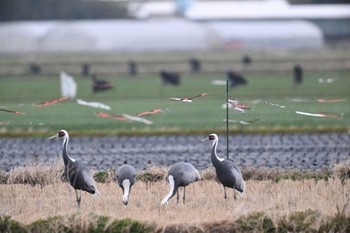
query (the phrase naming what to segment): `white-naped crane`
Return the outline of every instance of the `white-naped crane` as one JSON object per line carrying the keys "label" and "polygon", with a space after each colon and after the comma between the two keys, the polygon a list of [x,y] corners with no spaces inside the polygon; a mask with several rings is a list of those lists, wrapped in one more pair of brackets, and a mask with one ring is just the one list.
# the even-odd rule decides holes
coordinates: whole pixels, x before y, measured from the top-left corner
{"label": "white-naped crane", "polygon": [[50,139],[55,138],[63,138],[62,154],[65,168],[64,172],[66,177],[70,183],[73,188],[75,189],[77,205],[80,209],[81,195],[81,191],[85,191],[89,193],[98,195],[100,194],[97,188],[96,184],[90,171],[83,163],[72,158],[69,154],[67,149],[69,140],[69,133],[65,130],[60,130],[58,133],[48,138]]}
{"label": "white-naped crane", "polygon": [[[218,157],[217,153],[218,137],[216,134],[210,134],[208,139],[212,141],[213,141],[212,147],[211,150],[211,161],[215,168],[217,177],[220,183],[223,185],[224,189],[224,198],[227,199],[226,188],[227,187],[232,188],[234,193],[234,199],[236,199],[236,194],[235,190],[237,190],[242,193],[246,192],[245,191],[245,182],[244,182],[240,168],[231,160]],[[207,141],[207,138],[203,139]]]}
{"label": "white-naped crane", "polygon": [[180,187],[184,187],[183,200],[184,205],[185,203],[185,187],[192,183],[197,181],[201,179],[200,175],[198,171],[192,164],[184,162],[180,162],[173,164],[169,169],[166,177],[168,181],[170,190],[168,194],[161,202],[162,205],[167,204],[171,197],[172,198],[176,193],[177,195],[177,204],[179,201],[179,195],[178,188]]}
{"label": "white-naped crane", "polygon": [[129,204],[128,203],[129,195],[131,191],[131,187],[133,186],[136,181],[136,177],[137,173],[136,169],[133,166],[125,164],[117,168],[116,177],[117,183],[119,186],[123,191],[123,196],[122,200],[125,205]]}

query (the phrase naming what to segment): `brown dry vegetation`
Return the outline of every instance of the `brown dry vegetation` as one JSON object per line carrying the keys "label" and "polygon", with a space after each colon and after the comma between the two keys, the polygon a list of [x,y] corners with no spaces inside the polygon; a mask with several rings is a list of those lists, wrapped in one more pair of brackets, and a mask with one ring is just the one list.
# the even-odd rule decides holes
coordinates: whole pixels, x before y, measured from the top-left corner
{"label": "brown dry vegetation", "polygon": [[[349,179],[350,162],[348,161],[333,168],[330,172],[306,173],[301,172],[263,169],[245,169],[244,173],[247,178],[247,190],[242,198],[239,194],[237,201],[233,199],[232,190],[230,190],[228,200],[223,200],[223,187],[216,182],[213,170],[208,169],[201,172],[204,179],[187,187],[186,192],[186,204],[176,204],[176,197],[172,198],[167,206],[161,206],[160,201],[168,192],[168,187],[164,179],[166,168],[153,168],[138,175],[138,181],[132,190],[128,206],[124,206],[122,202],[122,191],[111,178],[113,171],[107,171],[106,183],[97,183],[101,194],[100,198],[83,192],[81,208],[79,212],[76,206],[74,189],[67,183],[62,182],[61,178],[63,166],[59,163],[49,166],[41,164],[33,167],[18,168],[7,174],[2,174],[4,182],[0,185],[0,215],[7,215],[22,223],[28,224],[38,220],[54,216],[65,216],[70,219],[75,215],[88,225],[98,220],[92,220],[90,213],[115,219],[131,219],[156,225],[158,229],[167,229],[174,232],[192,228],[206,229],[206,227],[225,226],[230,227],[236,221],[248,216],[258,213],[263,213],[276,223],[300,211],[315,211],[317,220],[313,222],[311,227],[317,230],[325,219],[339,215],[350,217],[350,183]],[[179,189],[182,196],[183,190]]]}
{"label": "brown dry vegetation", "polygon": [[[275,220],[281,217],[297,211],[315,210],[326,216],[334,216],[345,206],[344,214],[350,215],[350,207],[345,205],[349,199],[350,183],[346,181],[343,186],[340,179],[332,179],[328,181],[317,181],[312,180],[294,181],[286,180],[278,182],[266,181],[247,181],[247,193],[234,202],[232,194],[227,201],[223,200],[223,188],[215,181],[201,181],[189,186],[186,190],[187,201],[185,205],[177,203],[174,197],[167,206],[160,206],[160,201],[168,193],[168,188],[165,182],[157,182],[147,189],[145,183],[137,182],[133,188],[128,206],[124,206],[121,201],[122,191],[113,183],[100,183],[98,186],[102,195],[97,197],[83,192],[81,212],[86,213],[92,212],[99,215],[110,216],[119,219],[128,218],[160,224],[178,223],[187,224],[195,224],[227,220],[235,220],[242,216],[251,214],[255,212],[263,212]],[[77,213],[74,190],[66,182],[47,185],[43,187],[19,184],[0,185],[0,204],[2,214],[8,215],[21,222],[27,223],[50,216],[72,214]]]}

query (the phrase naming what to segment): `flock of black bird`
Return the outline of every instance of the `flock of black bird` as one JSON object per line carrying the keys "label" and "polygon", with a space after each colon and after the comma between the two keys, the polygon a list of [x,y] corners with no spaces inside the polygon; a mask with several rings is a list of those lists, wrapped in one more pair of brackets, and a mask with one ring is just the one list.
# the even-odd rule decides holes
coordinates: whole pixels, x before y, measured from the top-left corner
{"label": "flock of black bird", "polygon": [[[178,72],[174,72],[165,70],[161,70],[159,73],[159,77],[160,77],[163,84],[164,85],[170,85],[177,86],[181,85],[181,76]],[[230,88],[233,88],[242,85],[247,85],[247,81],[245,77],[241,74],[235,71],[227,71],[226,73]],[[96,74],[95,74],[93,75],[92,76],[92,89],[93,93],[105,91],[111,89],[113,89],[113,86],[111,82],[105,80],[99,79],[98,79]]]}

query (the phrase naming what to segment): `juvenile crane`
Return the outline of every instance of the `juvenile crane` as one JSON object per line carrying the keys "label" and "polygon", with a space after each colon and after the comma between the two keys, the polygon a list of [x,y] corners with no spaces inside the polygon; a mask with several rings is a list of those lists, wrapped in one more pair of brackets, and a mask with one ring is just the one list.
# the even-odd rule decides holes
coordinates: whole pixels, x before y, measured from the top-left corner
{"label": "juvenile crane", "polygon": [[125,205],[129,204],[128,203],[129,195],[131,191],[131,188],[134,184],[136,180],[136,174],[137,172],[135,168],[129,165],[123,165],[119,167],[118,166],[116,178],[118,185],[122,188],[123,192],[123,196],[122,200]]}
{"label": "juvenile crane", "polygon": [[183,162],[179,162],[177,163],[172,165],[169,169],[167,175],[167,179],[169,183],[169,186],[170,190],[168,194],[161,202],[162,205],[167,204],[171,197],[173,197],[176,193],[177,195],[177,204],[179,201],[179,195],[178,188],[180,187],[184,187],[183,200],[184,205],[185,203],[185,187],[190,184],[194,182],[199,180],[201,178],[199,173],[198,171],[192,164]]}
{"label": "juvenile crane", "polygon": [[218,137],[216,134],[210,134],[209,136],[209,140],[213,141],[212,147],[211,150],[211,161],[215,168],[217,177],[220,183],[223,185],[224,189],[224,198],[227,199],[226,188],[227,187],[232,188],[234,193],[234,199],[236,199],[236,194],[235,190],[237,190],[242,193],[245,192],[245,183],[243,179],[241,171],[237,165],[235,165],[233,161],[228,159],[225,159],[218,157],[217,153]]}
{"label": "juvenile crane", "polygon": [[85,191],[91,194],[95,194],[100,195],[92,175],[90,171],[83,163],[72,158],[69,154],[67,148],[69,140],[69,136],[68,132],[64,130],[60,130],[58,133],[50,137],[49,139],[56,138],[63,138],[62,154],[65,167],[65,175],[73,188],[75,189],[77,205],[80,209],[81,195],[81,191]]}

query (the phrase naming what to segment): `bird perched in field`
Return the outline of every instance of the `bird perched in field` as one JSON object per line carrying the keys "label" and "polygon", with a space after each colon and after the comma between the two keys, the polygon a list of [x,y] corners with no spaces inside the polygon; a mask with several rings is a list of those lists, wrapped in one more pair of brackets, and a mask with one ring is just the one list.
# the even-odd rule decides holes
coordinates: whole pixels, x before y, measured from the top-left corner
{"label": "bird perched in field", "polygon": [[163,70],[161,70],[159,74],[164,85],[170,84],[169,85],[179,86],[181,83],[181,79],[180,74],[179,74],[175,72],[171,72]]}
{"label": "bird perched in field", "polygon": [[131,192],[131,188],[134,184],[136,181],[136,174],[137,172],[135,168],[129,165],[123,165],[119,167],[118,166],[116,177],[117,182],[120,188],[121,187],[123,191],[123,196],[122,200],[125,205],[127,205],[130,192]]}
{"label": "bird perched in field", "polygon": [[217,153],[218,137],[216,134],[210,134],[209,136],[209,140],[213,141],[212,147],[211,150],[211,161],[215,168],[217,177],[220,183],[223,185],[224,189],[224,198],[227,199],[226,188],[227,187],[232,188],[234,193],[234,197],[236,200],[236,194],[235,190],[237,190],[242,193],[245,192],[245,183],[243,179],[241,171],[237,165],[231,160],[218,157]]}
{"label": "bird perched in field", "polygon": [[92,87],[93,92],[104,91],[110,89],[114,88],[113,87],[113,84],[112,86],[111,82],[99,79],[98,80],[96,75],[95,73],[92,77],[93,82]]}
{"label": "bird perched in field", "polygon": [[236,87],[240,85],[247,85],[247,82],[244,76],[241,74],[237,72],[233,71],[228,71],[227,74],[227,79],[228,77],[230,87],[232,88]]}
{"label": "bird perched in field", "polygon": [[183,162],[179,162],[177,163],[172,165],[169,169],[167,175],[167,179],[169,183],[169,186],[170,190],[168,194],[161,202],[162,205],[167,204],[171,197],[173,197],[176,193],[177,195],[177,204],[179,201],[179,195],[178,188],[180,187],[184,187],[183,200],[184,205],[185,203],[185,187],[190,184],[197,181],[201,178],[199,173],[198,171],[192,164]]}
{"label": "bird perched in field", "polygon": [[100,195],[92,175],[89,169],[81,162],[74,159],[69,155],[67,147],[69,140],[69,133],[65,130],[60,130],[58,133],[50,137],[49,139],[56,138],[63,138],[62,154],[65,167],[65,176],[68,180],[73,188],[75,189],[77,205],[80,209],[81,195],[81,191],[85,191],[91,194]]}

